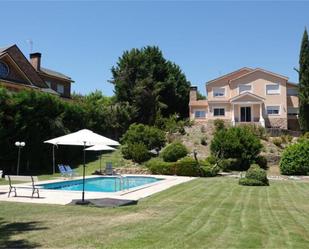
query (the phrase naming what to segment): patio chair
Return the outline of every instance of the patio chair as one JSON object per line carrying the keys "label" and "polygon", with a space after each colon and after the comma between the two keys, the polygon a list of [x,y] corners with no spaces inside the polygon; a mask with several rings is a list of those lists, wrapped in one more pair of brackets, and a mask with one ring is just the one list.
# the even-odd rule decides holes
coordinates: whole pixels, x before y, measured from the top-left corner
{"label": "patio chair", "polygon": [[71,177],[76,176],[79,174],[68,165],[64,165],[64,167],[66,171]]}
{"label": "patio chair", "polygon": [[114,175],[115,173],[115,171],[113,169],[112,162],[106,162],[105,174],[108,175]]}
{"label": "patio chair", "polygon": [[59,172],[60,172],[62,177],[68,177],[69,175],[69,174],[65,168],[64,165],[60,164],[58,166]]}

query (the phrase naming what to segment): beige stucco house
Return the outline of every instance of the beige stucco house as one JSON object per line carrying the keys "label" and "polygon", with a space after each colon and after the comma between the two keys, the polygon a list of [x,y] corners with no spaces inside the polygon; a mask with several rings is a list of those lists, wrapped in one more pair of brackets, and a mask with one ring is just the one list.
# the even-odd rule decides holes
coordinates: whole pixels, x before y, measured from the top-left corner
{"label": "beige stucco house", "polygon": [[190,112],[190,119],[201,122],[205,122],[217,119],[222,119],[234,125],[242,123],[253,123],[258,124],[264,127],[269,127],[295,130],[299,129],[298,120],[298,91],[297,84],[289,82],[287,77],[259,68],[254,69],[250,68],[243,68],[207,82],[206,86],[207,100],[197,100],[197,87],[191,87],[189,108]]}

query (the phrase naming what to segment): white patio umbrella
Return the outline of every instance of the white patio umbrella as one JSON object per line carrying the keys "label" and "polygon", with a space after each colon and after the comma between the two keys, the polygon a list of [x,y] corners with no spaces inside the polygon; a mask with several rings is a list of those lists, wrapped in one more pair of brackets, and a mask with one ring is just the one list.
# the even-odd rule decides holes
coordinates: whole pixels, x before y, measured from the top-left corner
{"label": "white patio umbrella", "polygon": [[[112,151],[116,150],[115,148],[105,145],[97,145],[90,147],[84,150],[89,151]],[[102,153],[100,156],[100,173],[101,171],[101,161]]]}
{"label": "white patio umbrella", "polygon": [[[58,137],[50,140],[44,141],[44,143],[49,143],[54,145],[53,147],[56,145],[69,145],[82,146],[84,147],[83,154],[83,182],[82,201],[78,203],[80,204],[86,204],[89,202],[85,202],[84,198],[85,180],[85,154],[86,150],[85,150],[87,146],[101,145],[105,145],[116,146],[120,145],[118,142],[100,135],[93,132],[90,130],[84,129],[70,134]],[[53,165],[54,169],[55,171],[55,165]],[[53,152],[53,157],[54,155],[54,150]]]}

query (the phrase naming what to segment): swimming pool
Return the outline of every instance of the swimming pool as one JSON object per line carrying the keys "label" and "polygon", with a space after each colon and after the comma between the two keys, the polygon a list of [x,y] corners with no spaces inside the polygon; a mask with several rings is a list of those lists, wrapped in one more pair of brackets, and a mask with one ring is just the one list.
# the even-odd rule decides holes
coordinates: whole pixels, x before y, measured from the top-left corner
{"label": "swimming pool", "polygon": [[[100,192],[115,192],[125,190],[152,183],[162,180],[154,177],[134,176],[126,176],[120,177],[99,177],[89,178],[85,179],[85,191]],[[73,191],[82,191],[82,179],[77,180],[73,180],[51,183],[36,185],[44,189],[64,190]]]}

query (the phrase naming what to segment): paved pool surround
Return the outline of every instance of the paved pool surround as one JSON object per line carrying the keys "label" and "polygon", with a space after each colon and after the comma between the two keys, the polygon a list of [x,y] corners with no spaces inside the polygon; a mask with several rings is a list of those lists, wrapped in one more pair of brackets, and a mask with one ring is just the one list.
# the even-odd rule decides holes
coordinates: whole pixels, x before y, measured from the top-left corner
{"label": "paved pool surround", "polygon": [[[85,199],[110,198],[132,200],[136,201],[154,194],[167,189],[173,186],[193,180],[195,177],[170,176],[160,175],[122,175],[125,176],[136,176],[153,177],[162,179],[162,180],[148,184],[143,185],[133,188],[116,192],[85,192]],[[31,198],[31,189],[17,189],[18,196],[14,198],[14,193],[8,199],[8,195],[9,185],[0,185],[0,201],[19,202],[27,203],[50,204],[55,204],[64,205],[68,204],[72,202],[72,200],[81,198],[81,191],[52,190],[50,189],[40,189],[40,198],[35,197]],[[55,180],[43,181],[36,182],[36,185],[49,183],[53,183],[62,181],[67,180],[73,180],[70,178],[59,178]],[[14,184],[14,186],[24,186],[28,184]],[[97,177],[101,177],[99,176],[87,176],[86,179]],[[74,179],[82,179],[82,177],[75,177]],[[109,177],[107,176],[100,176],[103,177]]]}

